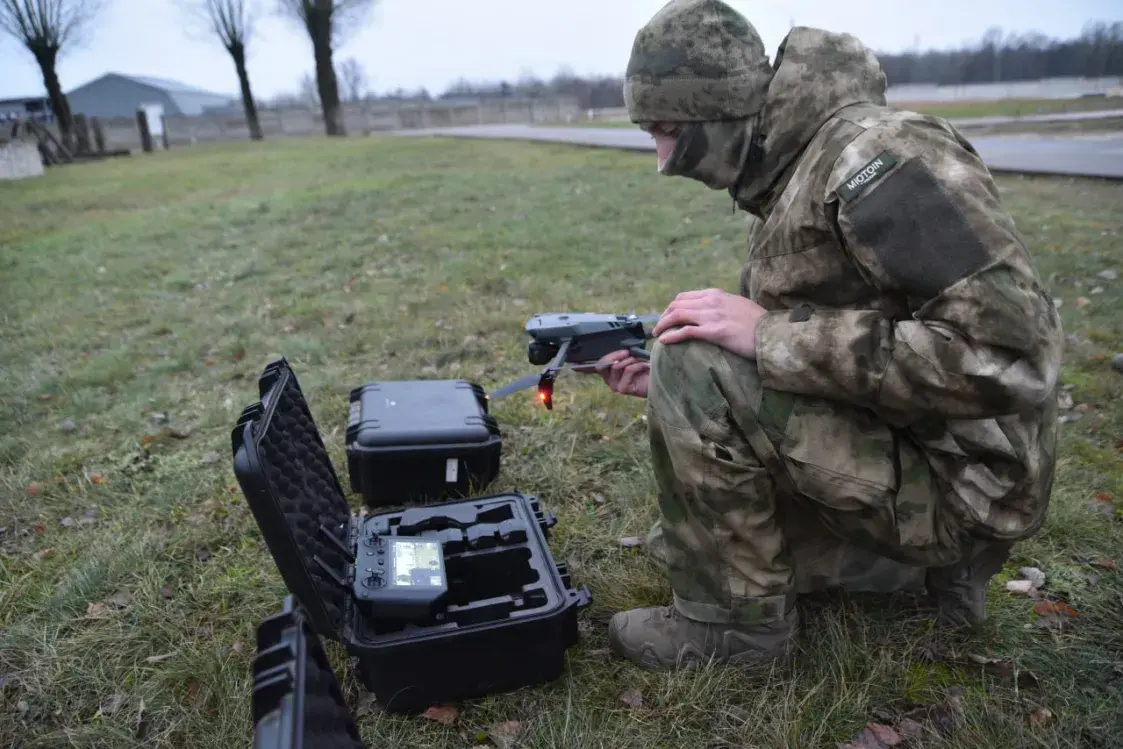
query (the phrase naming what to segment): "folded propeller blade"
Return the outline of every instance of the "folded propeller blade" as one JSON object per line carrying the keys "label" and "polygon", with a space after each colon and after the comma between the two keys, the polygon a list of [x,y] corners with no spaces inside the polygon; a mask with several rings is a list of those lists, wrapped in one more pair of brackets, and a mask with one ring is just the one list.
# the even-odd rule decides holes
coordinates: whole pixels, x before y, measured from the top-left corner
{"label": "folded propeller blade", "polygon": [[493,392],[487,397],[491,400],[501,398],[516,392],[537,386],[541,377],[540,373],[534,373],[520,378]]}

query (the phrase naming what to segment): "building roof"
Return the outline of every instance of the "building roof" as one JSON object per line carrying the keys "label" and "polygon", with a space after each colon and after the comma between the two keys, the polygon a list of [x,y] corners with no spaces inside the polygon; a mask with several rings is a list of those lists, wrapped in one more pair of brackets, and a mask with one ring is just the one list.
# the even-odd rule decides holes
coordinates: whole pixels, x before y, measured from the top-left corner
{"label": "building roof", "polygon": [[202,114],[205,110],[225,107],[240,100],[240,96],[213,92],[209,91],[177,81],[165,78],[110,72],[77,87],[74,91],[88,87],[108,78],[123,79],[164,92],[183,113],[189,115]]}

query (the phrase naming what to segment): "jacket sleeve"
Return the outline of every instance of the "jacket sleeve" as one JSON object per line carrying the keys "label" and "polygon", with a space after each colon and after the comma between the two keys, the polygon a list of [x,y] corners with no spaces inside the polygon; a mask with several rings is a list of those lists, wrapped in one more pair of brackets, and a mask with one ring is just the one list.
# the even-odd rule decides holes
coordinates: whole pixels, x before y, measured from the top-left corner
{"label": "jacket sleeve", "polygon": [[831,167],[824,204],[844,251],[869,283],[911,313],[893,319],[874,309],[824,309],[772,311],[763,318],[758,329],[757,364],[766,388],[849,402],[872,409],[900,425],[933,415],[950,419],[993,418],[1034,408],[1055,389],[1063,346],[1060,319],[1051,298],[1041,284],[1022,238],[1004,208],[988,171],[970,144],[931,118],[899,119],[866,131],[848,145]]}

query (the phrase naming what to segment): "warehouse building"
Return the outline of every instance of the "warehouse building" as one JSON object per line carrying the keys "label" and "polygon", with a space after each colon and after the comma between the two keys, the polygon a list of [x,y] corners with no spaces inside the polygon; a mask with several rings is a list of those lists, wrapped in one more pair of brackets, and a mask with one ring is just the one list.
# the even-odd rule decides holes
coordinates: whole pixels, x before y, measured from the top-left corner
{"label": "warehouse building", "polygon": [[72,113],[101,118],[134,117],[139,109],[162,111],[165,116],[194,116],[231,111],[240,106],[240,97],[206,91],[176,81],[153,77],[109,73],[67,92],[67,96]]}

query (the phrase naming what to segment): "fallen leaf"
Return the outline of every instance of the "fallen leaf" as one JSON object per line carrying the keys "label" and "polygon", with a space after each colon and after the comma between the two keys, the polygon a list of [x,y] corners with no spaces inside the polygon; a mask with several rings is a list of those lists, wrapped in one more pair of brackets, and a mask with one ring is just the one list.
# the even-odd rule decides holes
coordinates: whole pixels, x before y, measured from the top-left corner
{"label": "fallen leaf", "polygon": [[173,651],[173,652],[155,656],[151,656],[145,659],[147,663],[153,664],[154,663],[158,663],[163,661],[169,659],[175,655],[177,651]]}
{"label": "fallen leaf", "polygon": [[885,725],[871,722],[866,726],[884,746],[889,747],[899,746],[902,742],[900,735],[892,727]]}
{"label": "fallen leaf", "polygon": [[1090,300],[1085,297],[1078,297],[1075,302],[1076,308],[1081,308],[1091,303]]}
{"label": "fallen leaf", "polygon": [[447,706],[431,706],[421,716],[424,718],[435,721],[444,725],[451,725],[455,723],[459,715],[459,711],[455,707]]}
{"label": "fallen leaf", "polygon": [[1046,707],[1039,707],[1028,713],[1028,721],[1031,726],[1044,726],[1051,722],[1053,718],[1052,712]]}
{"label": "fallen leaf", "polygon": [[103,603],[97,602],[88,605],[86,614],[88,618],[97,619],[102,619],[107,618],[109,613],[107,606]]}
{"label": "fallen leaf", "polygon": [[199,690],[199,685],[198,681],[193,679],[188,683],[187,692],[189,698],[193,699],[196,697]]}
{"label": "fallen leaf", "polygon": [[1058,615],[1065,615],[1074,617],[1078,616],[1078,612],[1066,603],[1058,601],[1049,601],[1047,600],[1036,603],[1033,608],[1034,612],[1043,617]]}
{"label": "fallen leaf", "polygon": [[122,608],[126,607],[133,602],[134,598],[130,591],[126,588],[122,587],[117,590],[109,597],[108,601],[118,608]]}
{"label": "fallen leaf", "polygon": [[207,358],[203,360],[205,365],[208,366],[212,366],[216,364],[216,360],[212,358]]}
{"label": "fallen leaf", "polygon": [[1019,574],[1026,580],[1030,581],[1035,588],[1040,588],[1044,586],[1046,582],[1046,576],[1043,571],[1035,567],[1024,567],[1019,570]]}
{"label": "fallen leaf", "polygon": [[164,436],[176,439],[185,439],[189,437],[191,433],[191,429],[188,427],[181,428],[166,426],[160,431]]}
{"label": "fallen leaf", "polygon": [[902,718],[896,725],[897,732],[904,738],[911,740],[918,740],[922,738],[925,730],[921,724],[909,718]]}
{"label": "fallen leaf", "polygon": [[638,708],[642,707],[643,703],[642,695],[635,689],[627,689],[621,694],[619,698],[622,703],[632,708]]}
{"label": "fallen leaf", "polygon": [[87,477],[90,482],[96,485],[102,485],[107,483],[107,480],[104,475],[98,472],[90,472]]}
{"label": "fallen leaf", "polygon": [[492,726],[487,730],[487,735],[498,749],[510,749],[516,745],[518,735],[521,731],[521,724],[515,720],[510,720]]}
{"label": "fallen leaf", "polygon": [[1116,563],[1113,558],[1104,556],[1092,563],[1095,564],[1094,565],[1106,570],[1116,570]]}
{"label": "fallen leaf", "polygon": [[[976,654],[970,654],[966,657],[971,661],[982,666],[984,671],[989,674],[1004,679],[1014,678],[1015,668],[1012,663],[1000,659],[988,657]],[[1027,670],[1018,670],[1015,680],[1019,688],[1024,689],[1036,688],[1040,684],[1035,674]]]}
{"label": "fallen leaf", "polygon": [[41,560],[49,558],[53,556],[54,552],[53,548],[45,548],[37,552],[37,557]]}
{"label": "fallen leaf", "polygon": [[34,533],[37,535],[42,535],[46,529],[44,523],[37,523],[33,528]]}
{"label": "fallen leaf", "polygon": [[30,497],[35,497],[39,495],[45,486],[40,482],[36,482],[32,481],[27,486],[27,495]]}
{"label": "fallen leaf", "polygon": [[903,718],[911,720],[922,724],[926,722],[931,723],[936,730],[943,734],[949,734],[954,731],[962,719],[964,712],[963,698],[964,690],[960,685],[949,687],[947,700],[914,709],[904,714]]}
{"label": "fallen leaf", "polygon": [[643,542],[639,537],[627,537],[619,539],[620,545],[625,548],[632,548],[641,546]]}
{"label": "fallen leaf", "polygon": [[140,442],[142,446],[146,446],[156,442],[157,438],[153,435],[147,434],[141,438]]}

